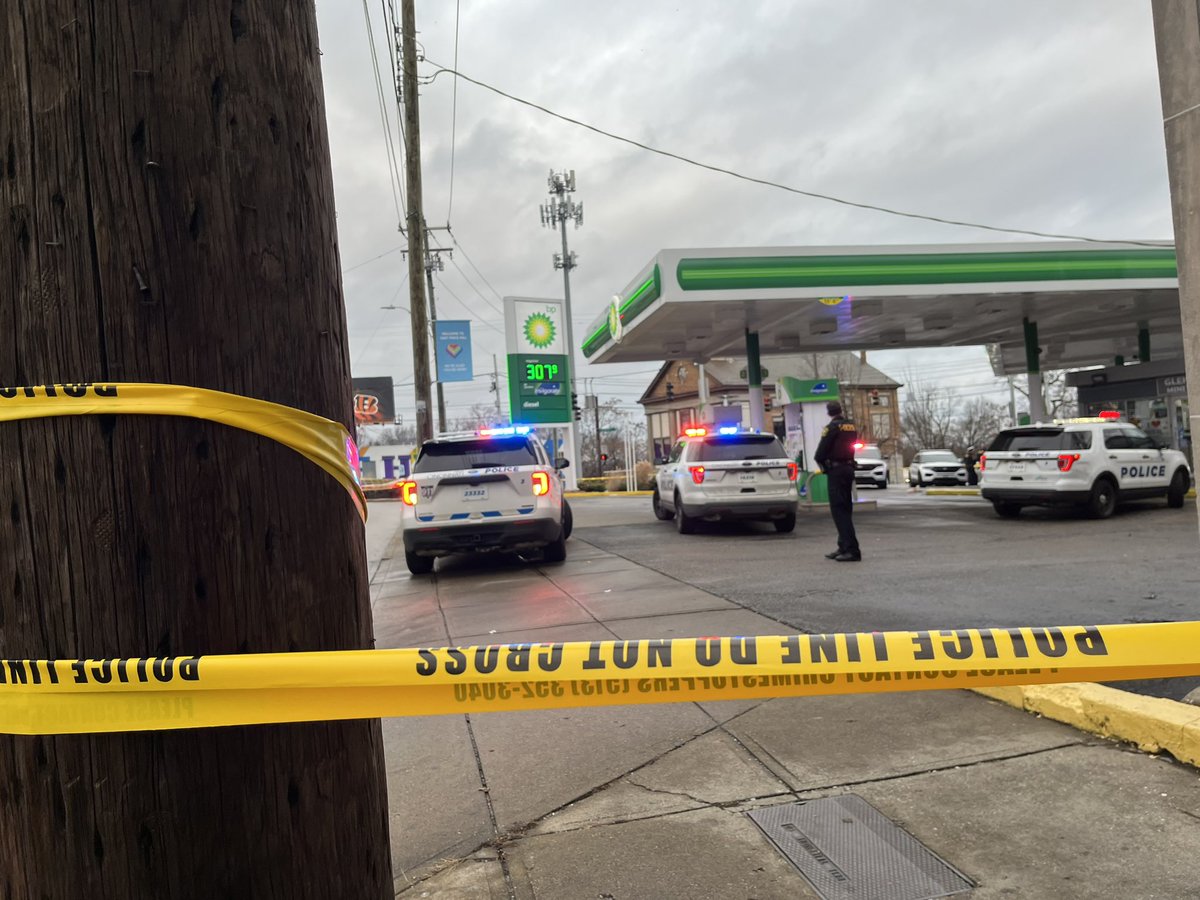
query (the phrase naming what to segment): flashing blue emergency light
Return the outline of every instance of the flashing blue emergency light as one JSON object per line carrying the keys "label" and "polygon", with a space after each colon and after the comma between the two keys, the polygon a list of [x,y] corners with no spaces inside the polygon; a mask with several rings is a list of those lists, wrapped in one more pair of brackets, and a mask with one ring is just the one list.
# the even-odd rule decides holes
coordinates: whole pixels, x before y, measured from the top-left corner
{"label": "flashing blue emergency light", "polygon": [[732,435],[738,433],[738,428],[735,426],[723,426],[718,429],[719,434],[726,435]]}
{"label": "flashing blue emergency light", "polygon": [[523,425],[513,425],[513,426],[479,429],[476,434],[486,437],[501,436],[528,435],[532,430],[531,426]]}

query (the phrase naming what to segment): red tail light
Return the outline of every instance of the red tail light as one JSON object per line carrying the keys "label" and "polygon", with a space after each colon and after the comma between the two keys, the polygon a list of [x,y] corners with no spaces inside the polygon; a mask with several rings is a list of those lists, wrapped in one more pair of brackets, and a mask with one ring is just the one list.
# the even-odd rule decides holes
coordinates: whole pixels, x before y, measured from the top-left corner
{"label": "red tail light", "polygon": [[541,496],[547,494],[550,488],[549,475],[543,471],[535,471],[531,477],[533,492],[534,496]]}
{"label": "red tail light", "polygon": [[411,506],[415,506],[417,502],[417,483],[410,480],[401,482],[400,487],[401,498],[406,505]]}
{"label": "red tail light", "polygon": [[1065,473],[1070,471],[1075,462],[1081,458],[1080,453],[1072,453],[1070,454],[1059,454],[1057,460],[1059,470]]}
{"label": "red tail light", "polygon": [[981,454],[979,461],[979,469],[981,472],[985,470],[986,464],[986,454]]}
{"label": "red tail light", "polygon": [[795,462],[789,462],[787,467],[788,471],[788,477],[789,481],[796,481],[798,477],[798,464]]}
{"label": "red tail light", "polygon": [[689,470],[695,484],[699,485],[703,483],[705,475],[705,468],[702,466],[690,466]]}

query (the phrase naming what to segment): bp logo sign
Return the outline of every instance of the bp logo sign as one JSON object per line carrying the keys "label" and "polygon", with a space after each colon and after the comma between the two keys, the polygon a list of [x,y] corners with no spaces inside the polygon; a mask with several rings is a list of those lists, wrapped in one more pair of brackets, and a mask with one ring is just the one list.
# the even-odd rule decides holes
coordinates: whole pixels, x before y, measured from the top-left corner
{"label": "bp logo sign", "polygon": [[813,395],[827,395],[830,390],[828,382],[815,382],[811,387],[810,390]]}
{"label": "bp logo sign", "polygon": [[543,350],[549,347],[554,343],[556,332],[555,325],[549,316],[544,313],[533,313],[526,318],[523,327],[524,336],[528,343],[539,350]]}
{"label": "bp logo sign", "polygon": [[623,337],[623,332],[624,328],[620,310],[620,306],[621,300],[619,295],[614,295],[610,305],[608,317],[608,326],[611,337],[615,343],[620,343]]}

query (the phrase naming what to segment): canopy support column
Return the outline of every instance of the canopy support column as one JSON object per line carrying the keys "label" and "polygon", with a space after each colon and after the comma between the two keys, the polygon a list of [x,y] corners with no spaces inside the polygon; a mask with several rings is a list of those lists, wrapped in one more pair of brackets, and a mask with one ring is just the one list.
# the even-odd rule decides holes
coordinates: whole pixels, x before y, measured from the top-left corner
{"label": "canopy support column", "polygon": [[1028,377],[1028,395],[1030,420],[1035,423],[1046,419],[1046,411],[1040,367],[1040,359],[1041,349],[1039,345],[1037,324],[1026,317],[1023,321],[1025,347]]}
{"label": "canopy support column", "polygon": [[749,390],[750,418],[751,427],[758,430],[763,430],[765,422],[763,401],[762,378],[759,347],[759,337],[757,332],[752,332],[747,328],[745,332],[747,364],[747,374]]}
{"label": "canopy support column", "polygon": [[1145,363],[1151,361],[1150,333],[1148,327],[1140,326],[1138,333],[1138,351],[1139,363]]}

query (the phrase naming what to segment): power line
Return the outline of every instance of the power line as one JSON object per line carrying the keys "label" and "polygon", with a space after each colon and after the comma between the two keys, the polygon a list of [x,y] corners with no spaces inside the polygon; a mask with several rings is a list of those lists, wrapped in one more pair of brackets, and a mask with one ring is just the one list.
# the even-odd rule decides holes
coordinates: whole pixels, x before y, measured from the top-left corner
{"label": "power line", "polygon": [[463,256],[485,284],[490,289],[497,299],[503,301],[503,299],[499,292],[494,288],[475,264],[452,230],[447,224],[447,230],[452,240]]}
{"label": "power line", "polygon": [[428,83],[444,72],[518,103],[605,137],[693,166],[745,181],[836,204],[901,217],[960,227],[972,228],[994,232],[1055,239],[1071,240],[1094,243],[1111,243],[1155,247],[1170,247],[1170,242],[1123,240],[1116,241],[1077,235],[998,226],[906,211],[829,195],[743,174],[733,170],[706,163],[613,133],[516,96],[427,59],[437,69]]}
{"label": "power line", "polygon": [[[463,309],[470,315],[475,315],[470,308],[445,282],[440,274],[435,274],[442,287],[452,298],[456,300]],[[504,331],[484,319],[480,318],[477,320],[482,324],[501,335],[504,335]]]}
{"label": "power line", "polygon": [[[457,88],[457,81],[455,79],[452,90],[452,126],[448,204],[447,215],[447,223],[450,219],[452,209],[455,165]],[[454,65],[457,69],[458,61],[460,8],[461,0],[456,0],[454,55]]]}
{"label": "power line", "polygon": [[503,310],[495,305],[492,301],[477,288],[454,258],[451,256],[451,261],[455,268],[468,284],[471,288],[491,309],[499,314],[503,317]]}
{"label": "power line", "polygon": [[395,247],[364,261],[349,267],[342,270],[341,274],[344,275],[368,264],[391,254],[406,249],[403,247]]}
{"label": "power line", "polygon": [[403,217],[401,210],[404,200],[402,186],[403,182],[394,149],[389,119],[387,115],[382,83],[379,76],[378,60],[373,31],[367,0],[362,0],[373,73],[377,95],[377,100],[385,137],[385,147],[387,152],[389,177],[397,215],[398,228],[403,233]]}

